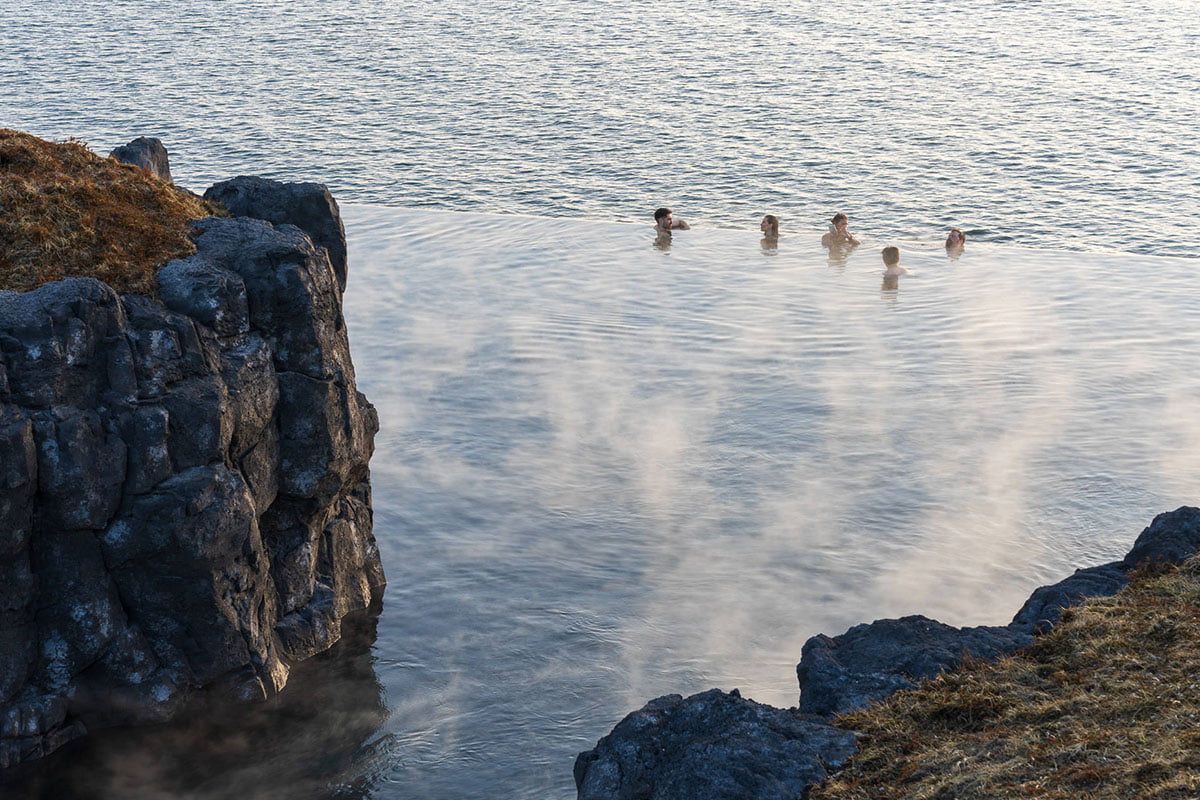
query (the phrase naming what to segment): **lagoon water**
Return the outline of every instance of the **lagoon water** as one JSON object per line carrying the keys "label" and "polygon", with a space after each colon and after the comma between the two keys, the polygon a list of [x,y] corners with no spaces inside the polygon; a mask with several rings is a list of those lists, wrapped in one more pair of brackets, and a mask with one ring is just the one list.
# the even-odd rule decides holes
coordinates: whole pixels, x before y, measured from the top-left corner
{"label": "lagoon water", "polygon": [[[1188,2],[1089,0],[756,4],[741,2],[283,2],[190,0],[168,3],[0,1],[0,124],[49,137],[80,136],[102,152],[141,133],[165,139],[177,182],[197,189],[239,172],[327,183],[343,203],[352,260],[346,310],[360,385],[382,417],[373,469],[377,531],[390,584],[375,628],[297,674],[281,702],[229,722],[100,737],[28,781],[29,796],[422,800],[572,797],[571,761],[629,711],[658,694],[722,687],[777,706],[796,703],[795,663],[806,637],[879,617],[921,612],[954,624],[1004,623],[1035,586],[1121,555],[1155,513],[1196,501],[1200,477],[1200,316],[1193,229],[1200,212],[1196,53],[1200,25]],[[821,218],[845,209],[867,244],[833,259],[815,241]],[[657,247],[643,217],[664,202],[698,226]],[[897,242],[912,273],[884,287],[877,250]],[[779,247],[764,249],[754,228],[765,210],[785,218]],[[952,223],[972,234],[966,253],[952,260],[937,242]]]}
{"label": "lagoon water", "polygon": [[1155,513],[1195,501],[1200,481],[1200,304],[1190,297],[1195,260],[1053,252],[980,245],[951,260],[943,248],[906,245],[898,288],[884,287],[874,247],[834,259],[811,237],[784,237],[774,250],[746,231],[681,231],[664,251],[643,226],[354,207],[346,211],[357,265],[347,307],[356,357],[373,366],[360,379],[384,420],[373,468],[378,529],[390,580],[375,669],[388,694],[397,760],[379,797],[571,797],[568,762],[624,714],[654,696],[723,687],[785,708],[796,703],[795,664],[805,638],[880,617],[920,612],[957,625],[1006,623],[1032,589],[1086,566],[1120,558]]}
{"label": "lagoon water", "polygon": [[877,236],[932,240],[953,224],[985,240],[1031,246],[1194,256],[1200,205],[1200,147],[1193,132],[1200,114],[1200,23],[1193,0],[861,0],[767,4],[742,0],[343,0],[299,4],[274,0],[2,0],[0,9],[0,124],[46,137],[80,137],[104,153],[138,135],[160,136],[171,150],[176,181],[197,190],[238,173],[328,183],[339,201],[642,222],[649,209],[666,204],[707,225],[746,227],[770,211],[794,229],[811,228],[839,208]]}

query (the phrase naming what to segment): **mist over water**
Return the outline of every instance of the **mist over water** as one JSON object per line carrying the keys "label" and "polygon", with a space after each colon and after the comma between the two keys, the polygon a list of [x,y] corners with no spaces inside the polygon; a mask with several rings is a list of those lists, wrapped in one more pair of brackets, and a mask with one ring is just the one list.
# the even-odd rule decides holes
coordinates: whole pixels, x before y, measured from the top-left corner
{"label": "mist over water", "polygon": [[[1184,0],[796,2],[779,7],[733,0],[365,2],[0,0],[0,124],[50,138],[81,137],[102,153],[141,134],[164,139],[177,183],[198,190],[239,173],[326,183],[343,206],[351,254],[346,310],[360,387],[377,406],[382,424],[372,465],[377,533],[390,583],[381,615],[337,651],[298,669],[278,704],[148,731],[102,733],[27,774],[27,798],[356,798],[376,800],[574,797],[571,761],[628,712],[657,695],[722,687],[777,706],[796,704],[795,665],[805,639],[876,618],[920,612],[956,625],[1004,623],[1034,587],[1121,555],[1155,513],[1195,502],[1200,478],[1200,305],[1193,300],[1200,155],[1196,140],[1200,19]],[[866,244],[838,259],[816,244],[820,226],[839,209]],[[647,226],[651,209],[664,203],[698,227],[656,249]],[[878,248],[897,242],[910,273],[894,287],[881,282]],[[778,249],[761,248],[756,223],[767,211],[783,218]],[[939,244],[952,224],[969,232],[966,253],[952,261]]]}
{"label": "mist over water", "polygon": [[811,229],[839,209],[877,237],[934,241],[955,225],[979,240],[1043,247],[1195,256],[1195,220],[1200,217],[1200,153],[1194,131],[1198,114],[1200,21],[1191,0],[999,0],[753,3],[742,0],[618,0],[614,2],[484,0],[288,3],[271,0],[179,0],[167,4],[122,0],[5,0],[0,7],[0,124],[48,137],[80,137],[102,153],[139,135],[160,136],[172,153],[175,180],[197,191],[239,173],[327,183],[340,202],[633,221],[666,204],[696,223],[747,228],[768,212],[781,216],[785,229]]}
{"label": "mist over water", "polygon": [[393,775],[414,796],[571,797],[569,762],[628,711],[661,694],[738,687],[747,697],[785,707],[796,704],[795,665],[805,638],[881,617],[921,613],[958,625],[1006,623],[1032,590],[1084,566],[1120,558],[1155,513],[1196,501],[1199,377],[1191,367],[1200,338],[1200,307],[1187,299],[1195,262],[1183,259],[1041,251],[973,244],[955,261],[939,246],[906,244],[898,289],[883,288],[878,248],[865,246],[836,261],[810,235],[784,236],[776,251],[763,251],[756,232],[697,230],[677,233],[664,252],[646,226],[354,207],[345,208],[356,267],[346,303],[362,388],[379,408],[382,425],[373,466],[377,531],[391,579],[377,645],[379,678],[406,707],[389,724],[423,731]]}

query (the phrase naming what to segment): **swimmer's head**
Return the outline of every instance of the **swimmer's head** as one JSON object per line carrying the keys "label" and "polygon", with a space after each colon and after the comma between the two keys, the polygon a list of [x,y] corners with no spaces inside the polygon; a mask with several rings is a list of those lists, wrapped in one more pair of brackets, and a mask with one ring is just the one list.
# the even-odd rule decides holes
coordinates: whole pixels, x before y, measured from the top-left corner
{"label": "swimmer's head", "polygon": [[663,220],[667,219],[667,225],[669,225],[672,214],[671,208],[661,207],[656,209],[653,215],[656,224],[663,224]]}
{"label": "swimmer's head", "polygon": [[837,213],[831,218],[830,222],[833,230],[840,230],[845,229],[848,225],[848,217],[843,213]]}
{"label": "swimmer's head", "polygon": [[898,264],[900,260],[900,252],[898,248],[894,246],[884,247],[881,253],[883,262],[887,266],[894,266]]}
{"label": "swimmer's head", "polygon": [[778,237],[779,233],[779,219],[774,215],[768,214],[764,216],[759,229],[766,235],[770,237]]}
{"label": "swimmer's head", "polygon": [[951,228],[945,243],[948,246],[955,246],[965,244],[966,238],[965,234],[959,228]]}

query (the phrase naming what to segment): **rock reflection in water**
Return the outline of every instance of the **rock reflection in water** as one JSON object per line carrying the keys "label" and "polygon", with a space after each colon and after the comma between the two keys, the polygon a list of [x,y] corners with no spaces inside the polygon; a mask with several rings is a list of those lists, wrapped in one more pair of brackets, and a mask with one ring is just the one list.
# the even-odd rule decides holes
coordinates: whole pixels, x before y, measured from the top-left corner
{"label": "rock reflection in water", "polygon": [[285,691],[271,701],[257,705],[214,706],[201,702],[178,721],[164,726],[100,732],[45,759],[0,777],[0,795],[7,800],[128,800],[223,800],[230,797],[250,797],[261,800],[331,797],[356,799],[369,797],[391,738],[379,733],[387,715],[371,649],[375,640],[379,608],[345,619],[342,640],[330,650],[294,667]]}

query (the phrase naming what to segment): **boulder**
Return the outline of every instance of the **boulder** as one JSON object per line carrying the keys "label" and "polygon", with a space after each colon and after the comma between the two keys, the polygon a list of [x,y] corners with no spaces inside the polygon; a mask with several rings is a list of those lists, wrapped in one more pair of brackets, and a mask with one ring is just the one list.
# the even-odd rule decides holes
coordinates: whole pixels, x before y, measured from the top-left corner
{"label": "boulder", "polygon": [[1010,625],[1013,629],[1029,633],[1043,633],[1049,631],[1059,620],[1064,609],[1081,603],[1087,598],[1110,596],[1116,593],[1128,583],[1127,571],[1122,561],[1079,570],[1072,575],[1058,583],[1037,588],[1014,617]]}
{"label": "boulder", "polygon": [[213,185],[204,194],[205,199],[221,203],[235,217],[249,217],[277,224],[291,224],[303,230],[318,247],[326,248],[340,292],[345,290],[347,275],[347,252],[344,229],[337,203],[324,185],[315,183],[285,183],[257,177],[241,176]]}
{"label": "boulder", "polygon": [[1149,563],[1178,564],[1200,551],[1200,508],[1183,506],[1175,510],[1157,515],[1148,527],[1142,531],[1122,563],[1127,570]]}
{"label": "boulder", "polygon": [[1130,572],[1144,566],[1179,564],[1200,551],[1200,508],[1183,506],[1173,511],[1159,514],[1141,533],[1124,559],[1120,561],[1078,570],[1072,575],[1058,583],[1037,589],[1018,612],[1010,624],[1014,629],[1038,633],[1046,632],[1059,620],[1063,609],[1080,603],[1087,598],[1110,596],[1121,590],[1128,582]]}
{"label": "boulder", "polygon": [[918,682],[955,667],[968,658],[997,658],[1029,645],[1033,640],[1029,634],[1004,627],[992,626],[956,628],[922,616],[915,615],[896,619],[886,619],[855,626],[839,636],[816,635],[805,643],[797,670],[801,691],[799,708],[802,712],[828,716],[862,708],[899,690],[915,687]]}
{"label": "boulder", "polygon": [[742,699],[736,689],[728,693],[715,689],[685,698],[678,695],[661,696],[626,717],[592,749],[579,755],[573,767],[579,800],[741,800],[802,800],[811,788],[843,764],[855,751],[856,734],[831,726],[823,720]]}
{"label": "boulder", "polygon": [[121,162],[133,165],[146,170],[156,177],[168,182],[172,181],[169,165],[168,152],[159,138],[139,137],[125,145],[119,146],[110,152],[109,157]]}

